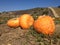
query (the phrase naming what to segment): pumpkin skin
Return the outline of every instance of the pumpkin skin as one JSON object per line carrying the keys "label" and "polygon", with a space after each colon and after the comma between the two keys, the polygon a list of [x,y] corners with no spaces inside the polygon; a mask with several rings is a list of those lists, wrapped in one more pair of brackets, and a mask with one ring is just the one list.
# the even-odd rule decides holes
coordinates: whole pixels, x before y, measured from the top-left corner
{"label": "pumpkin skin", "polygon": [[37,32],[49,35],[52,35],[53,34],[55,29],[55,25],[52,17],[48,16],[39,16],[38,18],[34,23],[34,28]]}
{"label": "pumpkin skin", "polygon": [[19,18],[13,18],[9,20],[8,19],[7,24],[10,28],[11,27],[15,28],[19,26]]}
{"label": "pumpkin skin", "polygon": [[24,14],[20,16],[19,20],[19,24],[23,29],[27,29],[31,27],[29,26],[32,26],[34,21],[33,17],[29,14]]}

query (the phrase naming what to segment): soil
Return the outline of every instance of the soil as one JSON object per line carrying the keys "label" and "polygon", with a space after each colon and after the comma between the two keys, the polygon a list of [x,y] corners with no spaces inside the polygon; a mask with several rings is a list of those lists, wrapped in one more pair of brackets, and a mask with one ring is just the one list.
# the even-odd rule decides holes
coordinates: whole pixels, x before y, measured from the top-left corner
{"label": "soil", "polygon": [[[60,45],[60,34],[59,36],[60,32],[60,25],[56,25],[56,27],[55,34],[50,38],[49,38],[42,36],[38,36],[38,34],[32,34],[33,32],[31,29],[25,30],[21,29],[20,27],[16,28],[12,28],[7,26],[7,24],[0,24],[0,45]],[[37,33],[37,32],[36,31],[36,33]],[[31,33],[31,32],[32,32],[32,33]]]}
{"label": "soil", "polygon": [[[20,14],[20,12],[16,12],[17,13],[17,15],[16,14],[13,14],[14,12],[9,12],[9,13],[2,13],[2,14],[0,14],[0,45],[60,45],[60,21],[59,24],[56,24],[56,28],[55,31],[53,35],[49,36],[49,35],[43,35],[43,34],[40,34],[38,33],[32,28],[26,30],[26,29],[24,30],[24,29],[22,29],[20,27],[17,27],[17,28],[11,28],[11,27],[7,26],[6,21],[12,18],[19,17],[23,13],[23,11],[21,12],[21,14]],[[44,11],[41,10],[40,12],[38,12],[34,10],[33,11],[31,10],[31,11],[29,11],[29,15],[31,13],[33,15],[33,17],[37,17],[34,15],[37,14],[38,16],[40,15],[43,14]],[[49,15],[53,16],[53,14],[50,12]],[[28,11],[27,12],[26,11],[24,11],[24,14],[25,12],[27,13]],[[37,13],[34,13],[34,12],[37,12]],[[47,12],[48,10],[45,13]],[[40,12],[42,12],[40,13]],[[43,9],[44,10],[44,9]],[[32,12],[33,12],[33,13]],[[19,14],[18,13],[19,13]],[[47,13],[48,14],[48,13]]]}

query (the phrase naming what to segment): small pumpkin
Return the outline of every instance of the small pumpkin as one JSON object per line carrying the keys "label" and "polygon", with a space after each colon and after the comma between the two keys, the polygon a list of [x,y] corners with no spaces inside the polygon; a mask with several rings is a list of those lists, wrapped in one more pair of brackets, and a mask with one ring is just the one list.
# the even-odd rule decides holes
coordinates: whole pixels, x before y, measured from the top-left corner
{"label": "small pumpkin", "polygon": [[32,26],[34,21],[33,17],[29,14],[24,14],[20,16],[19,20],[19,24],[23,29],[27,29],[31,27],[29,26]]}
{"label": "small pumpkin", "polygon": [[8,19],[7,24],[10,28],[11,27],[15,28],[19,26],[19,18],[13,18],[9,20]]}
{"label": "small pumpkin", "polygon": [[55,25],[52,17],[48,16],[39,16],[38,18],[34,23],[34,28],[37,32],[49,35],[53,34],[55,29]]}

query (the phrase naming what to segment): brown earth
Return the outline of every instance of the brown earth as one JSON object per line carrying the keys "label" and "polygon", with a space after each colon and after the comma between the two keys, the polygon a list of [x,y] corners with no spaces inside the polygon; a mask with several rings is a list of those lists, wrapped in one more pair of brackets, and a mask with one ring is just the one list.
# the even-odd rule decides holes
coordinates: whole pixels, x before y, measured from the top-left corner
{"label": "brown earth", "polygon": [[[49,36],[49,35],[43,35],[43,34],[40,34],[35,31],[32,26],[30,29],[24,30],[19,27],[15,28],[8,27],[6,23],[8,19],[15,18],[15,17],[19,17],[23,13],[23,11],[20,13],[20,12],[17,12],[17,14],[13,14],[13,12],[3,13],[0,14],[0,45],[60,45],[60,21],[56,23],[59,23],[59,24],[56,24],[56,28],[54,34],[52,36]],[[41,15],[41,13],[44,14],[47,13],[48,11],[45,12],[44,10],[48,10],[48,9],[36,9],[36,10],[33,10],[34,11],[30,10],[30,13],[33,14],[34,17],[36,17],[36,15]],[[49,14],[52,15],[51,11]],[[24,11],[24,14],[26,11]],[[36,11],[36,10],[38,10]],[[39,12],[39,11],[41,11]],[[40,12],[42,12],[40,13]],[[37,14],[37,13],[39,13]],[[19,14],[21,14],[19,15]],[[43,10],[43,11],[42,10]],[[28,11],[27,11],[28,12]],[[44,12],[44,13],[43,13]],[[35,14],[36,14],[36,15]]]}
{"label": "brown earth", "polygon": [[[33,31],[29,29],[30,30],[24,30],[19,27],[17,28],[13,28],[9,27],[5,24],[0,24],[0,45],[59,45],[60,43],[60,25],[56,25],[56,30],[54,35],[50,38],[42,36],[38,34],[33,34],[34,32]],[[35,33],[37,33],[36,31]],[[39,36],[38,37],[38,35],[39,35]]]}

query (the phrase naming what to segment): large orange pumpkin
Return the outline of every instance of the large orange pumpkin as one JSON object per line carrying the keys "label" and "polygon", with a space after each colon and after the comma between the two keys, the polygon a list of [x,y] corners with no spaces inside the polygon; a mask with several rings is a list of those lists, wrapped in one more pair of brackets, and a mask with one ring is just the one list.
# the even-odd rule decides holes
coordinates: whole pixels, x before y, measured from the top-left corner
{"label": "large orange pumpkin", "polygon": [[8,19],[7,24],[8,26],[13,27],[15,28],[19,26],[19,18],[13,18],[9,20]]}
{"label": "large orange pumpkin", "polygon": [[23,29],[27,29],[31,27],[29,26],[32,26],[34,21],[33,17],[29,14],[24,14],[20,16],[19,23],[20,25]]}
{"label": "large orange pumpkin", "polygon": [[55,25],[52,17],[48,16],[39,16],[38,18],[34,23],[34,27],[37,32],[45,34],[50,35],[54,33]]}

